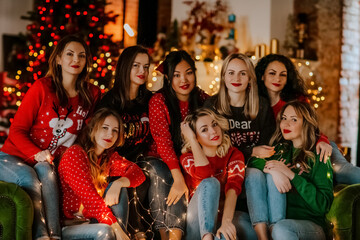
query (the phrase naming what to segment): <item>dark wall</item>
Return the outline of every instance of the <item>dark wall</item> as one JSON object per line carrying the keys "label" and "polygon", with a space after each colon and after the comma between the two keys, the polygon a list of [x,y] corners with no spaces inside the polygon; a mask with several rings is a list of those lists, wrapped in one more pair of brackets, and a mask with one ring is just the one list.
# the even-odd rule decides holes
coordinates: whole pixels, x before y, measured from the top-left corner
{"label": "dark wall", "polygon": [[138,34],[137,43],[146,47],[152,47],[156,40],[156,36],[158,31],[157,26],[158,4],[158,0],[139,0],[139,6],[138,29]]}

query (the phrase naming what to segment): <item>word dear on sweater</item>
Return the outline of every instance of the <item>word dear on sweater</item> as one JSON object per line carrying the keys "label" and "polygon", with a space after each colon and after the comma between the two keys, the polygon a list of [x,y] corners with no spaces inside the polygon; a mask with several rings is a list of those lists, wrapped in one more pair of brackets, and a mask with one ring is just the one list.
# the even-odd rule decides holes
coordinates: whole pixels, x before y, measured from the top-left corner
{"label": "word dear on sweater", "polygon": [[241,122],[231,119],[229,119],[229,121],[230,129],[237,128],[246,129],[250,129],[251,127],[250,128],[251,121],[241,121]]}

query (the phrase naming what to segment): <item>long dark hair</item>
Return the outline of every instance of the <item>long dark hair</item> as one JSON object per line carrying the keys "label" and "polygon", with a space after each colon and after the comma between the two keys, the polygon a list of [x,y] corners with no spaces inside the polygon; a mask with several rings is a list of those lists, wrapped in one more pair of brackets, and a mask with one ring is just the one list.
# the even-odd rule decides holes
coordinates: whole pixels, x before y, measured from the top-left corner
{"label": "long dark hair", "polygon": [[[113,88],[111,89],[112,99],[112,104],[115,106],[119,106],[122,110],[129,103],[130,99],[129,91],[131,82],[130,77],[131,69],[137,55],[140,54],[147,54],[149,61],[150,65],[150,56],[146,48],[141,46],[137,45],[133,46],[124,49],[118,60],[115,73],[115,80]],[[141,102],[144,98],[144,94],[147,92],[146,88],[146,84],[142,84],[139,89],[139,94],[136,99]]]}
{"label": "long dark hair", "polygon": [[[116,147],[123,145],[124,141],[124,129],[121,118],[114,110],[107,108],[102,108],[96,111],[90,121],[84,128],[79,135],[75,143],[83,148],[88,155],[91,175],[94,183],[97,188],[103,190],[107,183],[105,177],[103,177],[107,170],[109,166],[108,165],[110,158]],[[95,153],[96,142],[95,137],[96,133],[102,126],[105,120],[109,116],[114,116],[117,120],[119,124],[119,132],[118,137],[113,146],[108,149],[105,149],[101,156],[101,164],[98,163],[98,157]]]}
{"label": "long dark hair", "polygon": [[255,68],[255,72],[256,74],[259,92],[260,95],[265,97],[269,99],[267,89],[262,79],[264,75],[266,69],[271,62],[277,61],[283,64],[287,71],[287,81],[283,89],[280,94],[280,98],[286,102],[297,99],[300,97],[306,97],[307,95],[305,82],[304,81],[299,74],[291,60],[287,57],[282,55],[276,54],[270,54],[260,59]]}
{"label": "long dark hair", "polygon": [[202,106],[203,103],[200,97],[200,91],[196,83],[196,71],[195,62],[187,52],[183,50],[179,51],[174,51],[168,54],[163,62],[163,66],[164,80],[162,89],[159,91],[165,96],[165,103],[168,109],[171,123],[170,124],[170,130],[174,147],[175,152],[179,157],[181,154],[181,148],[182,144],[181,137],[180,125],[181,121],[181,113],[179,105],[179,101],[173,88],[172,87],[172,82],[176,66],[183,60],[187,62],[190,66],[195,76],[195,85],[194,89],[190,92],[189,103],[189,109],[191,113],[198,108]]}
{"label": "long dark hair", "polygon": [[68,104],[69,98],[65,89],[62,83],[63,80],[62,75],[62,70],[61,65],[57,64],[57,57],[61,57],[62,54],[66,46],[71,42],[78,42],[84,47],[85,51],[86,59],[86,63],[83,70],[79,75],[76,81],[75,89],[79,94],[80,98],[80,102],[84,105],[85,108],[89,108],[92,104],[92,97],[90,91],[86,85],[89,77],[88,75],[91,64],[91,53],[89,48],[85,41],[82,38],[75,35],[67,35],[61,39],[55,47],[50,56],[48,61],[49,65],[49,69],[45,77],[50,77],[52,80],[52,84],[60,103],[60,105],[64,107]]}

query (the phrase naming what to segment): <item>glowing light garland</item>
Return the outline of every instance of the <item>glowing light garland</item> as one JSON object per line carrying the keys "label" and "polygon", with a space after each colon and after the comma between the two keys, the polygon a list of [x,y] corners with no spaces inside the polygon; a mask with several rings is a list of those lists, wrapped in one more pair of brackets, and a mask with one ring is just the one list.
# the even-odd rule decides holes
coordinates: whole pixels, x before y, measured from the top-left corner
{"label": "glowing light garland", "polygon": [[318,78],[319,75],[316,73],[317,62],[308,60],[298,59],[292,59],[293,62],[297,68],[299,73],[303,78],[304,79],[308,89],[307,92],[309,96],[310,103],[312,104],[315,109],[317,109],[325,99],[325,96],[323,91],[323,87],[321,86],[321,82]]}
{"label": "glowing light garland", "polygon": [[[144,221],[149,226],[145,233],[150,233],[151,235],[151,239],[155,239],[154,236],[155,238],[154,228],[152,231],[152,226],[154,225],[157,220],[156,221],[156,216],[160,215],[161,214],[165,216],[169,214],[170,213],[165,210],[157,209],[152,209],[144,207],[137,196],[137,194],[136,190],[135,190],[133,198],[129,200],[129,204],[133,201],[135,205],[136,205],[140,206],[142,210],[146,211],[151,219],[151,222],[146,221],[146,219],[138,212],[135,213],[142,219],[140,220]],[[156,192],[154,195],[155,197],[151,199],[149,199],[149,205],[151,205],[151,203],[155,201],[159,203],[167,200],[167,198],[163,199],[164,198],[160,199],[160,195]],[[167,184],[165,180],[162,178],[156,175],[155,179],[154,186],[157,186],[161,181],[163,185],[164,184],[171,186],[172,185]],[[177,222],[185,221],[186,219],[186,213],[184,213],[181,217],[171,214],[172,215],[170,216],[175,218]],[[149,171],[146,169],[152,168],[151,164],[147,162],[145,162],[146,166],[141,170],[145,171]],[[165,226],[166,231],[171,231],[171,227],[170,229],[166,224],[166,223],[161,221],[159,223]],[[128,228],[130,227],[132,229],[137,233],[139,232],[139,229],[136,229],[129,224],[128,223]],[[184,201],[184,204],[188,205],[187,204],[185,199],[184,197],[179,201]]]}

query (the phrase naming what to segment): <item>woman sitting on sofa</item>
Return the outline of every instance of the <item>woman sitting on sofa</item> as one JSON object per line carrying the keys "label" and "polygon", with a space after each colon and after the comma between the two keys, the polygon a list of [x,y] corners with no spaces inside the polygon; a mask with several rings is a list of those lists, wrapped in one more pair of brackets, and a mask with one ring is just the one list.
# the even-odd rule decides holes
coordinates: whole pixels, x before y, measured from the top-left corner
{"label": "woman sitting on sofa", "polygon": [[[135,187],[141,184],[145,179],[143,172],[136,164],[129,161],[119,155],[115,150],[116,146],[123,144],[124,140],[124,134],[123,125],[120,116],[114,111],[106,108],[102,108],[96,112],[91,120],[81,133],[75,144],[66,150],[59,164],[59,173],[63,195],[62,202],[62,208],[66,219],[65,223],[66,227],[62,231],[64,239],[77,239],[81,238],[122,240],[129,238],[125,232],[127,222],[128,210],[128,199],[126,189],[128,187]],[[97,224],[89,224],[75,225],[80,220],[85,220],[90,219]],[[110,238],[103,238],[107,236]]]}
{"label": "woman sitting on sofa", "polygon": [[212,110],[206,108],[202,108],[187,116],[181,124],[181,131],[184,138],[184,145],[180,159],[184,172],[186,183],[190,191],[191,199],[188,206],[187,213],[186,239],[214,239],[214,235],[218,238],[231,240],[240,239],[252,239],[256,237],[251,225],[247,214],[235,210],[238,195],[241,193],[245,172],[244,155],[236,147],[232,147],[230,138],[225,132],[230,128],[226,118],[220,115],[215,114]]}
{"label": "woman sitting on sofa", "polygon": [[270,142],[275,146],[276,153],[268,159],[255,158],[249,159],[248,168],[258,168],[257,178],[253,178],[246,186],[247,199],[251,220],[258,235],[258,239],[268,239],[267,228],[269,228],[273,240],[285,239],[289,240],[296,239],[326,239],[327,227],[325,215],[329,210],[333,199],[333,173],[330,161],[324,162],[320,161],[320,154],[316,154],[316,145],[319,135],[319,129],[316,114],[312,107],[307,102],[297,101],[290,101],[284,105],[277,117],[276,131]]}
{"label": "woman sitting on sofa", "polygon": [[49,59],[49,70],[45,77],[35,81],[26,94],[17,112],[11,125],[9,135],[0,153],[0,180],[17,184],[27,192],[33,201],[34,208],[33,240],[61,239],[61,230],[59,220],[59,196],[53,160],[56,164],[62,153],[73,144],[85,121],[92,113],[93,106],[100,97],[100,89],[88,83],[88,70],[91,65],[91,56],[89,48],[84,39],[70,35],[61,39],[54,49]]}
{"label": "woman sitting on sofa", "polygon": [[[307,101],[307,94],[304,81],[300,76],[291,60],[286,56],[275,54],[270,54],[260,59],[255,68],[259,90],[259,94],[269,99],[275,116],[276,117],[281,108],[286,102],[297,99],[303,101]],[[326,136],[321,135],[316,146],[317,153],[320,153],[320,160],[325,162],[330,158],[333,165],[334,175],[334,181],[338,183],[351,184],[360,183],[360,168],[349,163],[340,152],[336,144],[331,141],[329,142]]]}

